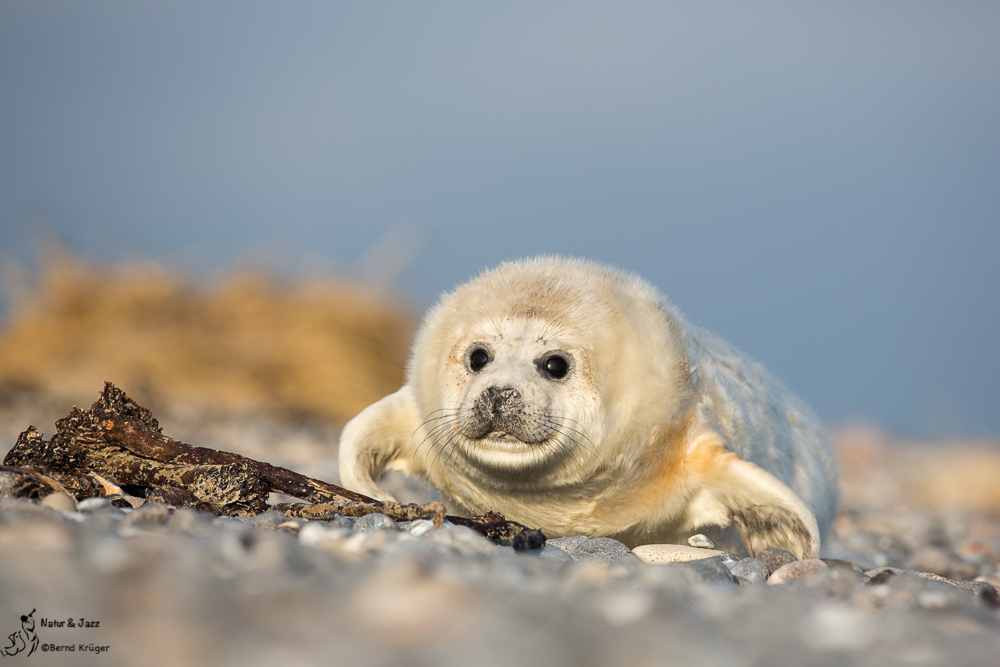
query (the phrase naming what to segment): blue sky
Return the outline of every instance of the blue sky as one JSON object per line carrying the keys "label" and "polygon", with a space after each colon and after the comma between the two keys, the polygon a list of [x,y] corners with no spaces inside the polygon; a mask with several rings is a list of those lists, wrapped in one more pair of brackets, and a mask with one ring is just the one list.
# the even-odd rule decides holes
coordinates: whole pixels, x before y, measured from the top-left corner
{"label": "blue sky", "polygon": [[562,253],[598,259],[639,273],[658,286],[686,315],[762,361],[833,424],[865,418],[907,435],[1000,435],[1000,4],[993,2],[454,3],[66,2],[3,0],[0,11],[0,253],[24,259],[50,234],[83,255],[108,261],[151,256],[204,276],[251,258],[292,274],[342,268],[373,281],[387,280],[423,308],[440,292],[501,260],[540,253]]}

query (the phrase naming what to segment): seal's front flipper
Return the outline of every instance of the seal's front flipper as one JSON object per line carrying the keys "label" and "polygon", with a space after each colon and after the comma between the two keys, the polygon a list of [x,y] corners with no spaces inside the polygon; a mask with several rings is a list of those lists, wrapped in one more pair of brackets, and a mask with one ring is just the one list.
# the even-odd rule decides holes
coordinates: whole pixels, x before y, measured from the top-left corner
{"label": "seal's front flipper", "polygon": [[732,526],[738,530],[750,554],[754,555],[767,546],[788,550],[799,558],[817,557],[820,546],[820,535],[816,519],[804,503],[786,484],[753,463],[742,459],[726,447],[717,435],[700,436],[689,449],[687,462],[699,488],[691,502],[690,518],[694,524]]}
{"label": "seal's front flipper", "polygon": [[406,385],[398,391],[369,406],[345,426],[340,437],[339,470],[341,484],[348,489],[364,494],[381,501],[395,501],[393,497],[380,489],[376,484],[379,474],[399,456],[421,423],[417,406],[411,388]]}

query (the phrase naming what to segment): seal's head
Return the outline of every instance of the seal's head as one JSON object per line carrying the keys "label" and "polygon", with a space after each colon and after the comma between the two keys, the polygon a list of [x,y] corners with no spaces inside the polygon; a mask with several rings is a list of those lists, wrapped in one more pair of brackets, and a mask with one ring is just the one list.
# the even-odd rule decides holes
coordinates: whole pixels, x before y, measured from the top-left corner
{"label": "seal's head", "polygon": [[816,519],[797,492],[817,508],[827,526],[836,505],[836,467],[813,419],[764,371],[709,334],[690,327],[654,289],[639,278],[586,261],[545,257],[500,265],[447,294],[430,310],[416,337],[404,387],[365,410],[345,427],[341,440],[340,473],[344,486],[381,500],[392,499],[375,484],[379,473],[388,467],[426,477],[453,505],[478,514],[493,510],[554,535],[578,534],[614,536],[630,544],[677,540],[708,526],[733,526],[751,551],[776,545],[806,556],[817,553],[820,535]]}
{"label": "seal's head", "polygon": [[434,477],[451,487],[448,478],[461,475],[490,488],[522,492],[543,482],[559,484],[581,483],[606,466],[617,451],[605,445],[625,437],[635,413],[653,411],[658,422],[671,422],[681,410],[687,396],[682,338],[675,318],[655,292],[641,280],[587,262],[540,258],[503,265],[445,295],[428,315],[416,339],[409,374],[420,412],[427,416],[421,452],[448,466]]}

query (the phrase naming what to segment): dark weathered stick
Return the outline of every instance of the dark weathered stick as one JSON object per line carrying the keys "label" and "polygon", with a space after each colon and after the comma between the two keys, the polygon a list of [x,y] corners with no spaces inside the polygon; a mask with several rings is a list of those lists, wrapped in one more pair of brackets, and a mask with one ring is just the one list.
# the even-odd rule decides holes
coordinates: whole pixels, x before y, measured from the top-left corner
{"label": "dark weathered stick", "polygon": [[544,535],[540,530],[528,528],[520,524],[506,520],[504,516],[497,512],[489,512],[483,516],[471,518],[448,516],[447,519],[453,523],[471,528],[492,540],[504,542],[509,541],[515,550],[519,551],[544,546],[546,539]]}
{"label": "dark weathered stick", "polygon": [[314,502],[323,502],[339,499],[345,499],[359,502],[376,503],[374,499],[338,486],[302,475],[296,472],[236,454],[187,444],[147,428],[136,420],[121,416],[107,415],[98,422],[101,433],[108,442],[120,445],[141,457],[165,463],[197,465],[245,463],[257,471],[272,491]]}
{"label": "dark weathered stick", "polygon": [[[106,383],[103,393],[87,412],[74,408],[69,416],[57,422],[57,434],[47,443],[32,426],[23,433],[3,461],[15,470],[42,473],[62,482],[78,498],[103,494],[103,489],[90,475],[97,474],[120,486],[144,488],[147,498],[208,509],[219,514],[238,515],[255,514],[268,510],[267,497],[271,491],[306,500],[313,505],[289,503],[273,506],[291,516],[320,519],[337,515],[358,516],[379,512],[399,521],[429,518],[439,527],[445,520],[474,529],[492,540],[509,542],[518,550],[541,546],[546,541],[541,532],[505,520],[503,516],[492,512],[476,519],[444,515],[444,506],[436,502],[420,505],[385,503],[332,484],[238,454],[190,445],[162,434],[155,418],[111,383]],[[33,492],[23,486],[30,478],[11,471],[6,480],[23,494]],[[40,486],[35,492],[45,495]]]}
{"label": "dark weathered stick", "polygon": [[331,520],[339,516],[361,517],[373,513],[383,513],[397,521],[410,521],[418,519],[431,519],[437,527],[442,525],[445,518],[445,508],[441,503],[433,502],[422,505],[378,502],[373,503],[350,501],[352,502],[328,502],[315,504],[295,503],[281,503],[273,505],[268,509],[278,510],[288,516],[316,520]]}

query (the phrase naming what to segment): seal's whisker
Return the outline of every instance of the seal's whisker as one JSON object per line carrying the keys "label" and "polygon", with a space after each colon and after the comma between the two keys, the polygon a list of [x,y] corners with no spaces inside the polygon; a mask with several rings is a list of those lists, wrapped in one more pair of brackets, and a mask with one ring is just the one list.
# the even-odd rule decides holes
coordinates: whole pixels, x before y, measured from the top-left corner
{"label": "seal's whisker", "polygon": [[445,467],[450,466],[451,461],[456,453],[457,448],[452,446],[455,441],[459,439],[464,439],[464,436],[460,432],[456,430],[448,438],[438,449],[435,455],[433,463],[436,464],[440,459],[442,454],[445,450],[449,450],[448,457],[446,458],[444,463]]}
{"label": "seal's whisker", "polygon": [[[587,444],[586,448],[592,455],[596,455],[597,451],[596,447],[590,439],[582,429],[582,425],[578,421],[565,417],[559,417],[559,426],[567,431],[575,434],[584,440]],[[578,428],[572,426],[568,426],[565,422],[570,422],[577,425]],[[583,446],[581,442],[577,441],[576,444]]]}
{"label": "seal's whisker", "polygon": [[558,431],[563,437],[557,442],[557,448],[561,450],[573,460],[582,473],[586,473],[586,470],[574,451],[577,448],[572,445],[579,446],[579,442],[571,436],[562,431]]}
{"label": "seal's whisker", "polygon": [[438,443],[439,436],[443,433],[451,429],[457,432],[457,428],[453,428],[457,423],[458,419],[439,423],[427,430],[427,435],[423,438],[414,451],[415,456],[419,453],[419,449],[427,442],[430,441],[432,445],[438,445],[440,448],[440,443]]}

